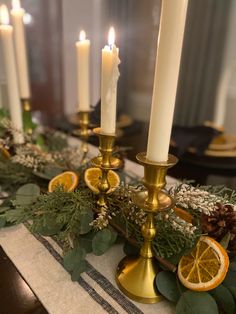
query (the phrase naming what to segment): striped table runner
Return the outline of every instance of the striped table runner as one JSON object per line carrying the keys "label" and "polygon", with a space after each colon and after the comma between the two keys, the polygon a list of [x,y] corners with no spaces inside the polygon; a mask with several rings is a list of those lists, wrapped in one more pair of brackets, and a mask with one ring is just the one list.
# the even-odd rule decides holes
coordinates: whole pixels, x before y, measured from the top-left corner
{"label": "striped table runner", "polygon": [[[26,281],[50,314],[93,314],[108,313],[115,314],[119,313],[138,314],[157,314],[169,314],[174,313],[174,306],[165,301],[155,304],[148,305],[134,302],[128,299],[117,287],[115,280],[115,270],[117,265],[124,255],[122,249],[122,245],[117,245],[112,248],[105,254],[101,256],[95,256],[90,253],[87,257],[88,270],[83,274],[78,282],[72,282],[70,276],[63,267],[62,262],[62,247],[51,238],[33,234],[28,229],[27,223],[16,226],[7,228],[0,230],[0,244]],[[131,161],[127,161],[125,169],[127,176],[143,176],[143,167]],[[90,145],[90,152],[93,156],[97,154],[97,149]],[[170,185],[177,181],[176,180],[168,177],[166,182]],[[71,138],[71,145],[78,145],[78,140]]]}
{"label": "striped table runner", "polygon": [[119,313],[140,314],[144,313],[153,314],[151,313],[167,314],[174,313],[174,309],[172,305],[166,301],[151,305],[141,304],[131,301],[123,295],[116,286],[114,277],[117,264],[123,256],[122,249],[120,245],[115,246],[102,256],[93,256],[92,254],[87,257],[88,271],[82,275],[78,282],[72,282],[69,275],[62,265],[62,250],[59,244],[49,237],[44,237],[30,233],[26,225],[20,225],[0,230],[0,244],[17,268],[49,313],[54,314],[73,314],[108,313],[115,314]]}

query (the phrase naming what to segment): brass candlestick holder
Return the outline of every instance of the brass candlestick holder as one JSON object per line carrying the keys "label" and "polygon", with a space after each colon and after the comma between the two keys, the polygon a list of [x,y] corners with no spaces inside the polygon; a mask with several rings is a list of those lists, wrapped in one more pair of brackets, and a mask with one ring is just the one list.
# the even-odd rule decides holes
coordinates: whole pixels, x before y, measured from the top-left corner
{"label": "brass candlestick holder", "polygon": [[99,167],[101,170],[101,176],[100,181],[98,186],[99,192],[99,198],[97,204],[102,207],[106,205],[106,195],[110,188],[109,182],[108,179],[108,174],[109,170],[112,170],[120,168],[122,164],[121,160],[117,158],[112,156],[112,154],[114,150],[114,144],[116,136],[116,134],[106,134],[102,132],[100,128],[95,128],[93,131],[94,134],[98,136],[99,140],[99,150],[101,154],[101,155],[92,159],[91,162],[94,167]]}
{"label": "brass candlestick holder", "polygon": [[91,133],[91,131],[89,127],[90,123],[90,111],[79,111],[77,115],[78,115],[78,119],[79,129],[75,131],[74,130],[74,134],[79,136],[80,137],[82,142],[81,146],[81,150],[83,155],[82,160],[82,164],[86,163],[87,162],[88,146],[88,139]]}
{"label": "brass candlestick holder", "polygon": [[166,210],[172,207],[174,203],[171,197],[163,189],[166,184],[166,173],[168,169],[176,164],[178,160],[175,156],[169,155],[167,162],[152,162],[146,158],[146,153],[139,153],[136,158],[140,164],[144,166],[144,175],[143,184],[147,190],[145,191],[138,192],[133,196],[133,200],[136,205],[147,213],[146,221],[141,228],[141,230],[144,241],[138,257],[126,257],[119,263],[116,274],[116,282],[123,293],[133,300],[143,303],[155,303],[161,300],[161,296],[155,288],[154,281],[158,272],[158,268],[152,247],[152,242],[156,235],[155,216],[158,212]]}
{"label": "brass candlestick holder", "polygon": [[28,135],[32,135],[33,129],[33,125],[31,111],[31,100],[29,99],[21,99],[21,101],[23,112],[23,122],[24,130]]}

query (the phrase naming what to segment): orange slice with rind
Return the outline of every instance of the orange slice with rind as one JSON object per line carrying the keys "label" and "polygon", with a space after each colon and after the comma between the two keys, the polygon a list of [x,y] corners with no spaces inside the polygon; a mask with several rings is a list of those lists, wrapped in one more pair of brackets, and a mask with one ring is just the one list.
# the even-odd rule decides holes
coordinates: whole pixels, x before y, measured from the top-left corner
{"label": "orange slice with rind", "polygon": [[[89,188],[91,190],[96,194],[100,193],[99,192],[99,190],[98,186],[100,182],[100,179],[102,175],[101,169],[99,168],[90,168],[85,171],[84,179],[86,184]],[[109,170],[108,173],[108,180],[110,188],[109,189],[107,193],[107,194],[111,193],[118,187],[120,183],[120,179],[116,172],[112,171],[114,170]]]}
{"label": "orange slice with rind", "polygon": [[191,253],[182,257],[179,263],[178,268],[178,277],[182,284],[186,287],[191,290],[198,291],[206,291],[211,290],[217,287],[224,279],[227,273],[229,266],[229,259],[228,255],[226,251],[217,241],[210,237],[206,236],[202,236],[199,240],[196,246]]}
{"label": "orange slice with rind", "polygon": [[75,172],[71,171],[66,171],[56,176],[49,182],[48,189],[49,192],[53,192],[58,186],[62,186],[65,191],[70,192],[74,191],[75,189],[78,185],[78,176]]}

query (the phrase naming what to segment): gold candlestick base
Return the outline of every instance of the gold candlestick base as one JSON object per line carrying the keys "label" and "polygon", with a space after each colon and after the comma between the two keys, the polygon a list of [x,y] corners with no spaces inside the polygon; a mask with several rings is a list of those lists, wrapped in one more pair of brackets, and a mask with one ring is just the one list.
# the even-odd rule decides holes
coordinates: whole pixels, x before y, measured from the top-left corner
{"label": "gold candlestick base", "polygon": [[116,169],[117,169],[122,166],[122,161],[119,159],[112,156],[112,155],[114,148],[114,144],[116,136],[116,134],[106,134],[102,132],[100,128],[95,128],[93,131],[95,135],[99,136],[99,150],[101,154],[101,156],[96,157],[91,160],[92,165],[95,167],[99,167],[101,170],[102,174],[100,180],[99,187],[98,185],[99,193],[99,198],[97,204],[102,207],[106,205],[106,195],[110,188],[110,185],[108,179],[108,174],[109,170]]}
{"label": "gold candlestick base", "polygon": [[31,100],[29,99],[21,99],[21,102],[23,114],[23,124],[24,130],[28,135],[32,135],[33,131],[33,125],[31,113]]}
{"label": "gold candlestick base", "polygon": [[172,207],[174,202],[170,196],[163,189],[166,183],[165,177],[168,169],[177,163],[177,158],[170,154],[167,162],[158,163],[148,160],[145,153],[138,153],[137,158],[138,162],[144,166],[144,176],[143,183],[147,190],[147,191],[134,194],[133,199],[134,203],[147,213],[146,221],[142,226],[141,230],[144,241],[140,251],[140,256],[136,257],[126,257],[119,263],[116,274],[116,281],[122,292],[135,301],[143,303],[155,303],[161,300],[162,298],[155,287],[155,279],[158,272],[158,268],[152,247],[152,242],[156,235],[155,221],[154,216],[160,211],[166,210]]}
{"label": "gold candlestick base", "polygon": [[141,303],[145,303],[149,304],[152,303],[156,303],[162,300],[162,296],[159,294],[154,285],[154,281],[156,276],[158,272],[158,267],[156,261],[152,258],[145,258],[141,256],[138,258],[128,256],[121,260],[118,266],[116,276],[116,281],[118,286],[123,293],[131,299]]}
{"label": "gold candlestick base", "polygon": [[78,117],[79,129],[75,131],[74,130],[74,134],[79,136],[80,137],[82,142],[81,147],[82,155],[83,153],[82,160],[82,164],[83,164],[87,162],[88,146],[88,139],[91,133],[91,131],[89,127],[90,121],[89,117],[90,115],[90,111],[82,111],[78,112]]}

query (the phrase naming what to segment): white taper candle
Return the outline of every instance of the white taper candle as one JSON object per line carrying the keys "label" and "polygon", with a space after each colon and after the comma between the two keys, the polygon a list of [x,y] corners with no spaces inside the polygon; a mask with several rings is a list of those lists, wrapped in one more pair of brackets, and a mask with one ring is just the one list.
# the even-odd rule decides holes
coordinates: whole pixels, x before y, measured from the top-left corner
{"label": "white taper candle", "polygon": [[25,11],[20,4],[20,0],[12,0],[12,5],[13,7],[11,11],[11,16],[14,32],[13,31],[15,49],[17,68],[18,75],[19,85],[20,98],[25,99],[29,99],[30,97],[29,75],[28,74],[28,64],[26,44],[25,33],[25,29],[23,21],[23,16],[24,18]]}
{"label": "white taper candle", "polygon": [[20,100],[18,87],[17,74],[16,64],[14,52],[13,35],[13,29],[11,25],[9,25],[9,15],[7,7],[3,4],[0,8],[0,18],[1,22],[0,29],[0,36],[2,44],[3,56],[4,63],[5,67],[7,87],[9,101],[9,105],[10,115],[13,127],[18,132],[14,132],[13,137],[14,135],[14,142],[19,144],[24,142],[23,134],[23,130],[22,113]]}
{"label": "white taper candle", "polygon": [[89,111],[90,107],[90,98],[89,77],[89,60],[90,46],[90,42],[86,37],[86,33],[82,30],[80,33],[78,42],[76,42],[77,58],[77,81],[78,85],[77,89],[78,95],[78,111]]}
{"label": "white taper candle", "polygon": [[182,48],[188,0],[162,0],[162,8],[159,35],[157,45],[157,52],[153,93],[148,142],[147,151],[147,159],[158,162],[166,161],[168,158],[168,154],[173,118],[178,79]]}
{"label": "white taper candle", "polygon": [[102,50],[102,65],[101,88],[101,132],[109,134],[114,134],[116,127],[116,113],[117,91],[117,83],[119,76],[119,71],[118,66],[120,62],[119,57],[119,50],[114,43],[115,41],[115,35],[114,28],[110,28],[108,36],[108,44]]}

